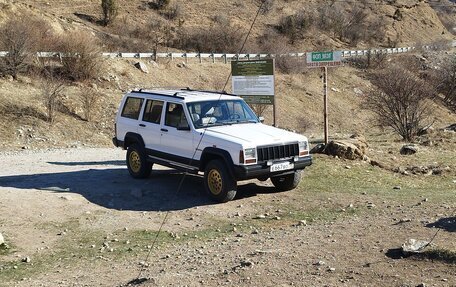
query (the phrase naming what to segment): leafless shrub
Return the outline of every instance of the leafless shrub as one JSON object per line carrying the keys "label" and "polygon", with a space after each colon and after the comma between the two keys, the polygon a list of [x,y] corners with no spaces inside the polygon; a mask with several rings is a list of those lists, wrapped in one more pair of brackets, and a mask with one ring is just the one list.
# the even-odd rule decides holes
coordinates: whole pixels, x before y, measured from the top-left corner
{"label": "leafless shrub", "polygon": [[160,10],[165,8],[170,4],[171,0],[155,0],[153,1],[149,1],[148,3],[149,7],[156,10]]}
{"label": "leafless shrub", "polygon": [[79,95],[79,99],[84,113],[84,117],[86,121],[92,121],[94,114],[96,111],[97,104],[98,104],[100,100],[102,95],[97,91],[95,89],[88,87],[84,87],[81,91]]}
{"label": "leafless shrub", "polygon": [[303,39],[305,35],[312,25],[314,20],[312,15],[303,10],[301,10],[294,14],[282,17],[276,27],[278,31],[282,34],[287,36],[293,45],[298,39]]}
{"label": "leafless shrub", "polygon": [[230,23],[223,25],[216,22],[213,25],[206,29],[187,29],[179,31],[179,35],[178,39],[174,44],[175,46],[184,50],[191,50],[199,52],[219,52],[238,53],[239,45],[242,39],[242,35],[239,31],[239,27]]}
{"label": "leafless shrub", "polygon": [[255,113],[258,117],[262,117],[267,110],[269,110],[270,105],[258,104],[250,104],[250,106]]}
{"label": "leafless shrub", "polygon": [[349,58],[348,61],[351,65],[360,69],[380,69],[385,67],[388,55],[384,53],[375,53],[371,51],[369,51],[366,56]]}
{"label": "leafless shrub", "polygon": [[46,111],[47,120],[49,123],[53,123],[56,117],[56,113],[61,103],[62,98],[62,94],[64,87],[64,82],[61,80],[52,72],[47,73],[43,79],[41,84],[42,96],[43,103],[45,107]]}
{"label": "leafless shrub", "polygon": [[379,41],[383,40],[386,32],[383,19],[380,18],[368,21],[368,14],[365,9],[355,7],[350,10],[345,9],[342,3],[330,3],[323,5],[318,9],[318,18],[317,25],[321,30],[330,31],[334,34],[332,35],[340,40],[355,45],[362,41],[371,42],[375,40]]}
{"label": "leafless shrub", "polygon": [[33,43],[30,28],[23,20],[15,19],[17,20],[10,20],[3,25],[0,29],[0,50],[6,51],[9,53],[4,57],[0,58],[0,73],[3,74],[10,75],[15,79],[17,79],[18,74],[26,70],[28,65],[26,60],[31,56],[31,52],[33,49]]}
{"label": "leafless shrub", "polygon": [[262,53],[268,53],[276,55],[275,62],[275,66],[278,71],[285,74],[291,74],[302,73],[307,71],[305,59],[301,57],[288,56],[288,54],[292,49],[287,42],[284,36],[279,34],[273,30],[267,30],[259,39],[258,44]]}
{"label": "leafless shrub", "polygon": [[117,17],[118,13],[118,5],[116,0],[102,0],[101,6],[103,14],[103,23],[106,27],[109,24]]}
{"label": "leafless shrub", "polygon": [[259,6],[261,5],[261,8],[260,13],[263,15],[265,15],[269,13],[272,9],[274,5],[275,0],[256,0],[256,1]]}
{"label": "leafless shrub", "polygon": [[79,32],[74,32],[68,34],[62,41],[61,51],[66,55],[62,59],[63,68],[62,73],[70,79],[76,81],[82,81],[99,77],[102,66],[102,59],[100,49],[94,38],[85,33]]}
{"label": "leafless shrub", "polygon": [[428,100],[432,93],[429,88],[429,85],[424,82],[412,73],[400,67],[394,66],[373,75],[372,81],[378,88],[378,90],[372,91],[365,100],[366,107],[376,114],[376,119],[379,125],[390,127],[406,141],[411,141],[417,134],[420,129],[424,126],[430,115],[430,106]]}
{"label": "leafless shrub", "polygon": [[161,14],[162,15],[167,19],[169,20],[173,20],[178,19],[182,17],[182,8],[180,4],[176,2],[173,2],[175,3],[169,5]]}
{"label": "leafless shrub", "polygon": [[435,78],[436,85],[438,92],[443,95],[443,102],[451,109],[456,113],[456,58],[452,57],[448,57],[448,58],[444,63],[440,70],[436,70],[434,80]]}

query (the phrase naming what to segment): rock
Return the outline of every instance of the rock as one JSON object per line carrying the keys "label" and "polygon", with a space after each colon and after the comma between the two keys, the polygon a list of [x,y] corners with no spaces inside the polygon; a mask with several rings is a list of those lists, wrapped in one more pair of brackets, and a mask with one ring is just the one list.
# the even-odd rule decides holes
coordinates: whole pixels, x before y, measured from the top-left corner
{"label": "rock", "polygon": [[251,267],[255,264],[252,262],[247,260],[243,260],[242,262],[241,260],[240,266],[243,267]]}
{"label": "rock", "polygon": [[180,62],[182,63],[178,63],[176,66],[179,68],[186,68],[187,66],[185,62]]}
{"label": "rock", "polygon": [[418,153],[418,147],[416,145],[410,144],[408,144],[401,147],[400,154],[403,155],[411,155],[416,153],[417,151]]}
{"label": "rock", "polygon": [[421,283],[416,286],[417,287],[426,287],[426,284],[425,283]]}
{"label": "rock", "polygon": [[21,261],[25,263],[30,263],[31,261],[30,257],[25,257],[24,259],[23,257]]}
{"label": "rock", "polygon": [[345,141],[330,141],[326,147],[325,146],[324,152],[329,155],[336,156],[340,157],[338,158],[343,158],[352,160],[359,159],[363,159],[364,155],[364,154],[361,149],[360,149],[355,145],[352,143]]}
{"label": "rock", "polygon": [[335,89],[334,87],[330,89],[334,92],[338,92],[336,93],[340,92],[340,90],[336,88]]}
{"label": "rock", "polygon": [[429,245],[429,242],[427,241],[413,239],[409,239],[408,241],[403,244],[402,245],[402,250],[404,254],[411,253],[420,253],[423,249]]}
{"label": "rock", "polygon": [[307,221],[305,220],[300,220],[297,225],[300,226],[307,226]]}
{"label": "rock", "polygon": [[443,129],[445,133],[446,132],[456,132],[456,124],[451,124],[453,125],[448,126]]}
{"label": "rock", "polygon": [[362,90],[358,88],[355,88],[353,89],[355,94],[358,95],[363,95],[364,94]]}
{"label": "rock", "polygon": [[325,144],[321,143],[316,145],[310,150],[311,155],[312,154],[321,153],[323,153],[325,148]]}
{"label": "rock", "polygon": [[329,270],[327,271],[331,272],[335,272],[336,269],[332,267],[331,267],[327,269]]}
{"label": "rock", "polygon": [[396,190],[401,190],[401,186],[394,186],[393,189]]}
{"label": "rock", "polygon": [[324,261],[320,260],[319,261],[314,264],[314,265],[321,266],[326,265],[326,263]]}
{"label": "rock", "polygon": [[370,163],[372,166],[376,166],[380,168],[385,169],[391,170],[391,168],[386,165],[385,164],[375,160],[371,160]]}
{"label": "rock", "polygon": [[253,219],[265,219],[266,217],[266,216],[262,214],[257,216]]}
{"label": "rock", "polygon": [[0,246],[1,246],[5,245],[5,241],[3,236],[0,232]]}
{"label": "rock", "polygon": [[374,208],[375,206],[375,204],[370,202],[367,204],[367,208],[370,209]]}
{"label": "rock", "polygon": [[133,65],[144,73],[149,73],[147,66],[142,62],[138,62]]}

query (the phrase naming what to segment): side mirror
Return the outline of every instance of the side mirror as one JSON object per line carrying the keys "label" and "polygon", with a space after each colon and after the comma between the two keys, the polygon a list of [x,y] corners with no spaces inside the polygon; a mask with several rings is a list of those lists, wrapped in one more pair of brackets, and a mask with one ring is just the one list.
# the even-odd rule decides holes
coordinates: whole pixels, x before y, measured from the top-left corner
{"label": "side mirror", "polygon": [[261,123],[263,123],[265,119],[263,119],[265,118],[261,116],[258,118]]}

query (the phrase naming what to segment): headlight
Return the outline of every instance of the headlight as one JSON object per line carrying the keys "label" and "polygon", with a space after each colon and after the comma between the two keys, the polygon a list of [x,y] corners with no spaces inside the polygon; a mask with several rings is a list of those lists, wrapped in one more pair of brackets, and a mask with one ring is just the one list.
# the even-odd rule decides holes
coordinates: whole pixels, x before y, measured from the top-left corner
{"label": "headlight", "polygon": [[240,162],[243,163],[247,164],[256,163],[256,148],[249,148],[242,151],[241,152],[242,156]]}
{"label": "headlight", "polygon": [[308,147],[308,143],[307,141],[303,141],[298,143],[299,145],[299,156],[305,156],[309,154]]}

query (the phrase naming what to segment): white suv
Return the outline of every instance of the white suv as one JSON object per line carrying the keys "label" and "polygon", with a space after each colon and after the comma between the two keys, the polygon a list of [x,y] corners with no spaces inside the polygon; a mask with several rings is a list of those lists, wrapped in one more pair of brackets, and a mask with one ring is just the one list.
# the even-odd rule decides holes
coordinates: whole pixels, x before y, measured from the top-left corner
{"label": "white suv", "polygon": [[282,191],[294,189],[299,183],[301,176],[301,170],[312,163],[307,137],[263,124],[241,97],[222,93],[184,89],[174,90],[133,91],[124,95],[116,119],[115,136],[113,140],[114,145],[127,150],[126,160],[129,172],[135,178],[146,178],[150,175],[153,163],[193,173],[204,172],[204,181],[205,189],[212,198],[222,203],[231,200],[236,196],[237,181],[256,178],[265,182],[269,177],[277,189]]}

